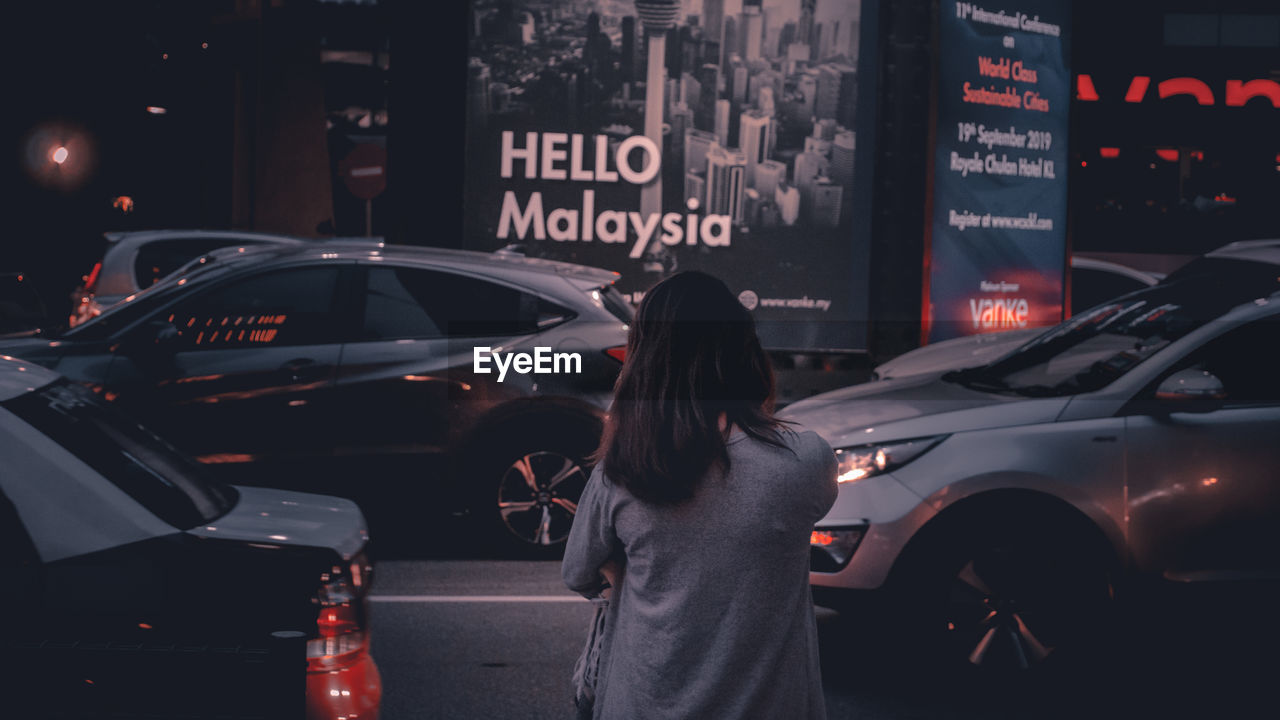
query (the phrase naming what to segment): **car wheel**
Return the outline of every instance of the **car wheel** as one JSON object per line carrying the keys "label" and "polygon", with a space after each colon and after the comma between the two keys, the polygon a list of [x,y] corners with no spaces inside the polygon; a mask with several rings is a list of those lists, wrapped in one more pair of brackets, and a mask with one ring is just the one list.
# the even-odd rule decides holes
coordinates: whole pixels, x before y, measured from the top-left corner
{"label": "car wheel", "polygon": [[559,436],[542,430],[518,439],[511,439],[482,464],[483,469],[479,472],[473,509],[481,520],[481,531],[486,533],[489,545],[504,555],[551,558],[561,555],[577,510],[577,505],[592,468],[587,458],[595,448],[596,439],[588,434]]}
{"label": "car wheel", "polygon": [[913,623],[919,624],[922,639],[944,666],[993,677],[1024,675],[1049,665],[1067,663],[1072,655],[1092,647],[1093,641],[1103,636],[1111,617],[1114,595],[1109,565],[1094,547],[1061,528],[1039,527],[1028,523],[982,531],[972,530],[969,537],[953,544],[914,586]]}

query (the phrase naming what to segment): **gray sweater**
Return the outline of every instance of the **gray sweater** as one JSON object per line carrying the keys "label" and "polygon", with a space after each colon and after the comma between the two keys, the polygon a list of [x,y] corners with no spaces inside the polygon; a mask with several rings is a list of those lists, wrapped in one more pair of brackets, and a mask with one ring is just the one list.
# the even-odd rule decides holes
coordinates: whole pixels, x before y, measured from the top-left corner
{"label": "gray sweater", "polygon": [[729,438],[730,471],[708,473],[691,500],[670,508],[639,502],[617,483],[606,480],[598,466],[582,494],[561,569],[568,588],[593,596],[602,584],[597,569],[612,555],[625,556],[624,577],[612,596],[605,631],[594,718],[606,720],[676,718],[683,720],[750,719],[821,720],[825,718],[814,613],[808,581],[809,537],[814,524],[831,507],[837,493],[835,457],[830,446],[813,432],[782,432],[789,449],[780,449],[739,434]]}

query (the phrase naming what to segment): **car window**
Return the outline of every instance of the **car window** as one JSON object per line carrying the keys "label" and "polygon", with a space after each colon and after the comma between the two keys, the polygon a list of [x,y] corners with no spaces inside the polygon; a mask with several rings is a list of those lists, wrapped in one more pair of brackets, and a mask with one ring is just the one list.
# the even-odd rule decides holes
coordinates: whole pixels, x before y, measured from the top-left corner
{"label": "car window", "polygon": [[78,340],[100,340],[105,339],[127,328],[151,312],[156,307],[183,293],[191,292],[192,283],[204,280],[206,276],[224,273],[229,263],[224,262],[195,264],[182,277],[172,276],[162,281],[104,309],[101,314],[69,330],[65,335]]}
{"label": "car window", "polygon": [[181,239],[163,240],[147,243],[139,248],[134,265],[134,270],[136,286],[141,290],[149,287],[196,257],[217,249],[234,245],[258,245],[257,241],[228,238],[215,238],[199,239],[183,238]]}
{"label": "car window", "polygon": [[236,494],[232,488],[204,480],[201,467],[142,427],[129,420],[84,387],[64,380],[4,402],[4,407],[63,447],[129,495],[159,518],[178,528],[187,529],[221,516],[235,504]]}
{"label": "car window", "polygon": [[412,338],[495,336],[530,334],[549,327],[572,316],[571,311],[529,293],[488,281],[447,272],[401,267],[376,267],[369,269],[361,338],[365,340]]}
{"label": "car window", "polygon": [[611,283],[598,289],[603,306],[616,318],[625,323],[631,323],[634,318],[634,308],[627,300]]}
{"label": "car window", "polygon": [[1219,336],[1191,355],[1180,367],[1192,367],[1207,371],[1221,380],[1227,394],[1226,403],[1232,405],[1280,404],[1280,378],[1273,349],[1280,345],[1280,317],[1272,316],[1248,324]]}
{"label": "car window", "polygon": [[328,266],[283,269],[230,280],[175,308],[168,319],[180,330],[180,349],[217,349],[334,343],[340,341],[340,328],[335,316],[334,307],[339,267]]}
{"label": "car window", "polygon": [[1076,268],[1071,270],[1072,286],[1072,294],[1071,303],[1073,315],[1136,290],[1148,287],[1147,284],[1128,276],[1118,273],[1086,268]]}

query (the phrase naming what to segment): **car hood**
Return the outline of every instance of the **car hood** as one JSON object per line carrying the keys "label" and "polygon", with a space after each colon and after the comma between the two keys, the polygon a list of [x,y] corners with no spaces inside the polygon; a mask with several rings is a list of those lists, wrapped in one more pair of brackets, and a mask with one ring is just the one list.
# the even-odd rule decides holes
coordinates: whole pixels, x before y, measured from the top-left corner
{"label": "car hood", "polygon": [[1044,328],[1028,328],[995,333],[973,335],[936,342],[905,353],[876,367],[876,376],[883,379],[969,368],[985,364],[1016,348],[1044,331]]}
{"label": "car hood", "polygon": [[324,547],[332,549],[346,560],[358,553],[368,541],[368,535],[364,517],[356,504],[349,500],[328,496],[263,488],[236,486],[240,499],[232,510],[220,518],[186,532],[199,537],[277,545]]}
{"label": "car hood", "polygon": [[843,447],[927,436],[1053,421],[1067,404],[1068,398],[1029,398],[976,391],[930,374],[866,383],[818,395],[788,406],[779,416],[818,433],[834,447]]}

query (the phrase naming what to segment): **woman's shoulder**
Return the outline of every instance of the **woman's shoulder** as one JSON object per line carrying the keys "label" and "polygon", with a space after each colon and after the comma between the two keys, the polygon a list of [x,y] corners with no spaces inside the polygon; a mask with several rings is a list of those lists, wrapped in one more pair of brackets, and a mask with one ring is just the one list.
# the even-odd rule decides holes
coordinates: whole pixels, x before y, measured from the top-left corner
{"label": "woman's shoulder", "polygon": [[786,455],[806,464],[822,465],[834,457],[833,451],[827,442],[816,432],[784,425],[775,430],[775,436],[780,446],[760,441],[742,444],[757,451],[769,454],[781,452]]}
{"label": "woman's shoulder", "polygon": [[802,428],[784,426],[779,431],[779,436],[786,445],[794,450],[802,457],[808,458],[813,457],[820,457],[833,452],[829,444],[816,432]]}

